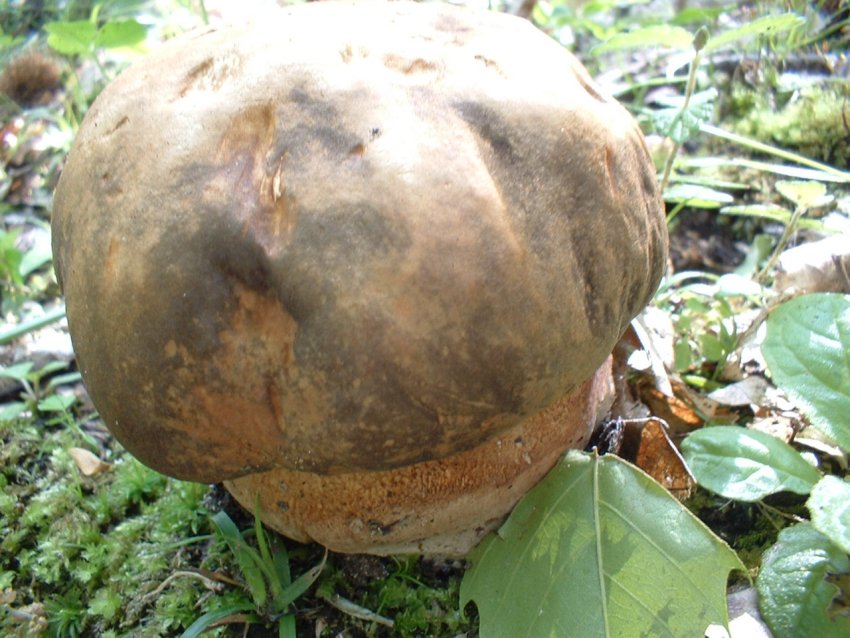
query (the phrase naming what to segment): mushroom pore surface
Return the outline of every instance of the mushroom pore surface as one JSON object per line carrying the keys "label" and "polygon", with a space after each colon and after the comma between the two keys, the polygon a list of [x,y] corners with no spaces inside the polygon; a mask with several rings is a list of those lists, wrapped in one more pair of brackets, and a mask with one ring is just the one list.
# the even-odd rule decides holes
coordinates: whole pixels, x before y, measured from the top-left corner
{"label": "mushroom pore surface", "polygon": [[[213,482],[278,471],[328,476],[389,471],[463,454],[518,428],[590,379],[659,283],[666,256],[666,231],[653,168],[638,126],[620,105],[602,95],[574,57],[530,24],[513,17],[438,4],[322,2],[282,9],[279,18],[254,27],[213,29],[176,38],[125,71],[103,91],[86,116],[55,193],[53,227],[56,270],[65,291],[69,325],[83,378],[108,428],[141,461],[176,478]],[[581,423],[569,441],[583,445],[591,424]]]}

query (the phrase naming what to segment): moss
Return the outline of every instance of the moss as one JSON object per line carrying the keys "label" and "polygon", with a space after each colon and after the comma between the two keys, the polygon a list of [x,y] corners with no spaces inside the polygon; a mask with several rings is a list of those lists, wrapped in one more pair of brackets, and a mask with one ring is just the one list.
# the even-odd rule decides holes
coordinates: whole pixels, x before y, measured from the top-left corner
{"label": "moss", "polygon": [[[185,544],[190,544],[199,533],[209,533],[208,513],[201,503],[208,486],[170,480],[136,462],[109,440],[107,449],[97,451],[112,458],[112,469],[96,477],[84,477],[66,451],[70,448],[89,444],[80,430],[48,427],[36,418],[2,428],[0,519],[0,588],[14,597],[0,606],[0,635],[19,635],[23,628],[11,610],[39,609],[51,634],[57,635],[171,635],[179,633],[201,613],[194,606],[206,591],[195,580],[145,598],[173,572]],[[134,628],[123,611],[134,606],[146,609],[145,630]],[[167,615],[157,613],[161,607]]]}
{"label": "moss", "polygon": [[850,162],[850,104],[848,100],[849,87],[839,84],[810,86],[795,92],[783,103],[747,88],[739,87],[733,91],[733,112],[739,115],[734,127],[738,133],[749,136],[764,142],[795,150],[815,159],[841,166]]}

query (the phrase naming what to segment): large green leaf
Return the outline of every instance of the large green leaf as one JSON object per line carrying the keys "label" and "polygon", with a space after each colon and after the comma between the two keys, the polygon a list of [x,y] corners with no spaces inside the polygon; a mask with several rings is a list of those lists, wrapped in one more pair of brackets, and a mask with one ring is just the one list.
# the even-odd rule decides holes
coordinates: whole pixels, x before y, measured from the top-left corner
{"label": "large green leaf", "polygon": [[784,638],[845,638],[850,635],[850,620],[838,599],[841,589],[829,580],[840,580],[850,575],[850,558],[807,522],[784,529],[779,535],[778,542],[764,555],[757,582],[762,615],[775,635]]}
{"label": "large green leaf", "polygon": [[52,22],[45,24],[43,28],[48,34],[47,44],[59,53],[66,55],[86,54],[92,52],[97,34],[97,28],[95,24],[87,19],[82,21]]}
{"label": "large green leaf", "polygon": [[850,483],[835,476],[825,476],[814,488],[808,501],[807,506],[811,513],[812,525],[850,555]]}
{"label": "large green leaf", "polygon": [[846,451],[850,451],[850,355],[850,296],[828,293],[819,293],[799,297],[783,304],[773,311],[767,321],[767,333],[762,350],[775,383],[800,405],[818,429],[833,439]]}
{"label": "large green leaf", "polygon": [[500,530],[483,542],[469,557],[473,564],[461,583],[461,604],[474,600],[479,608],[481,638],[530,636],[539,637],[581,636],[587,638],[655,636],[700,636],[710,623],[726,624],[726,582],[729,571],[742,566],[733,552],[654,480],[616,456],[599,456],[573,451],[523,499]]}
{"label": "large green leaf", "polygon": [[756,501],[776,492],[789,491],[807,495],[821,478],[820,473],[795,450],[783,441],[766,433],[734,426],[705,427],[692,433],[682,442],[682,452],[690,470],[700,485],[727,498],[743,501]]}

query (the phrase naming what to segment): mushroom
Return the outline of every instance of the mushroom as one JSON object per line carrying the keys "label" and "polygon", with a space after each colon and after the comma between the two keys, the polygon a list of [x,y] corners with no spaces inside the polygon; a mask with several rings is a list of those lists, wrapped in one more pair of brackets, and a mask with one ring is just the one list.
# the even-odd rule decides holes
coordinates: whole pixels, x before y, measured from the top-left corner
{"label": "mushroom", "polygon": [[259,499],[263,521],[296,540],[314,540],[340,552],[463,554],[494,526],[569,447],[583,447],[611,398],[610,352],[630,321],[650,300],[665,266],[667,235],[654,170],[636,122],[619,104],[603,95],[574,56],[522,19],[439,4],[324,2],[288,7],[260,26],[210,29],[170,41],[121,74],[97,99],[84,120],[55,193],[53,225],[56,272],[65,291],[69,326],[82,376],[105,423],[124,446],[144,463],[175,478],[224,484],[246,508]]}

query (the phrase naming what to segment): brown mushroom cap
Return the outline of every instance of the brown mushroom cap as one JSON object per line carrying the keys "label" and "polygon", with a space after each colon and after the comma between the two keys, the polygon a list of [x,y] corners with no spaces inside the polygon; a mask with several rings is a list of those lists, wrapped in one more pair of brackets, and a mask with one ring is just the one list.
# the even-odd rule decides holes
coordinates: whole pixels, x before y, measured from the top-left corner
{"label": "brown mushroom cap", "polygon": [[55,195],[53,228],[56,269],[66,293],[69,324],[82,374],[105,423],[134,456],[164,473],[190,480],[215,481],[280,470],[325,475],[380,472],[461,454],[515,430],[589,379],[657,287],[666,258],[666,231],[654,171],[636,123],[619,104],[601,95],[575,58],[524,20],[438,4],[322,2],[283,9],[279,19],[253,28],[213,29],[168,43],[123,73],[96,99],[80,130]]}

